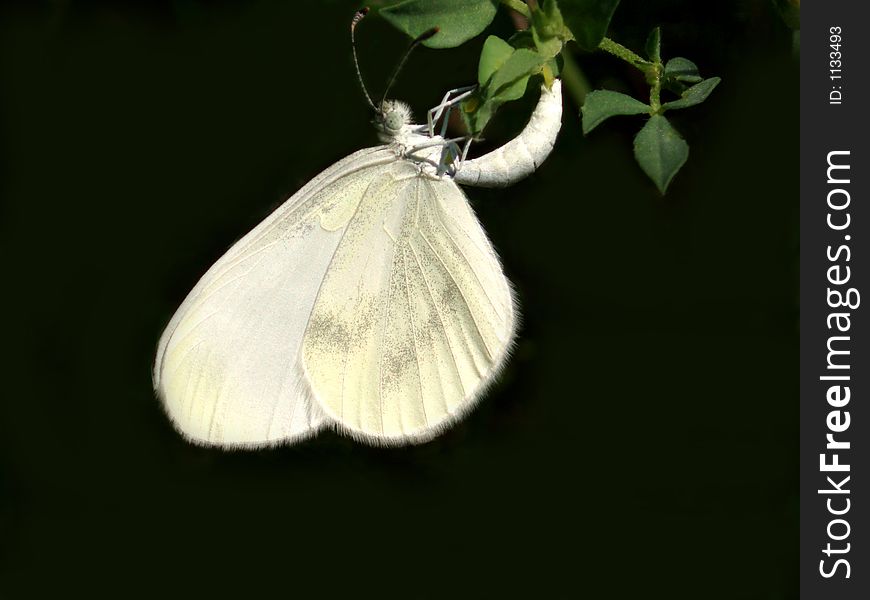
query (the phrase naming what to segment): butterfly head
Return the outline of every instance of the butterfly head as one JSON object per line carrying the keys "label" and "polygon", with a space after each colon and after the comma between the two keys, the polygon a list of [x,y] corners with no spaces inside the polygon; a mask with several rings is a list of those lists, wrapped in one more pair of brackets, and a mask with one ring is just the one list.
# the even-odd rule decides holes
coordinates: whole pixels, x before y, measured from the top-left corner
{"label": "butterfly head", "polygon": [[394,100],[385,100],[381,105],[381,109],[377,112],[374,122],[380,138],[385,142],[391,142],[408,135],[411,131],[411,123],[412,117],[410,107],[402,102]]}
{"label": "butterfly head", "polygon": [[357,76],[368,104],[377,113],[374,120],[380,139],[386,143],[397,143],[401,145],[414,138],[414,127],[411,122],[411,111],[407,105],[399,101],[385,99],[392,88],[397,76],[413,50],[419,45],[439,33],[439,27],[434,27],[424,32],[415,38],[399,62],[388,82],[379,105],[375,104],[364,83],[359,66],[355,41],[355,29],[360,22],[369,12],[369,8],[362,8],[355,14],[350,27],[352,53]]}

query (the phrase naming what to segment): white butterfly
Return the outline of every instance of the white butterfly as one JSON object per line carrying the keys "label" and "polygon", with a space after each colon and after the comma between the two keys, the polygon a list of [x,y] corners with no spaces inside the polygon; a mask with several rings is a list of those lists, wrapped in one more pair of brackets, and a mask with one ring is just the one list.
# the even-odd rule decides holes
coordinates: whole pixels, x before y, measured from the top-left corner
{"label": "white butterfly", "polygon": [[541,98],[524,132],[504,146],[475,160],[450,160],[458,154],[455,141],[434,133],[434,124],[468,93],[448,93],[423,126],[411,124],[409,108],[396,101],[382,102],[376,121],[384,145],[357,151],[319,174],[230,249],[205,274],[174,314],[159,343],[153,374],[154,386],[173,424],[189,441],[225,447],[254,447],[299,441],[328,426],[368,443],[390,446],[429,440],[466,415],[504,364],[516,332],[517,317],[512,291],[492,247],[457,183],[486,186],[507,186],[532,172],[550,153],[561,123],[561,84],[557,79],[549,90],[542,85]]}

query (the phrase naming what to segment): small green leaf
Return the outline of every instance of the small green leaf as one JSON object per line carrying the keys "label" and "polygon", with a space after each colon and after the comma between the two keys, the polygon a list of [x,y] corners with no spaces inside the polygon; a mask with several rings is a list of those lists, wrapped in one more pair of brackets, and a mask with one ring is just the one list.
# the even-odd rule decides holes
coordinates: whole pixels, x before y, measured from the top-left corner
{"label": "small green leaf", "polygon": [[665,70],[664,74],[666,78],[671,78],[677,81],[688,83],[697,83],[703,80],[699,73],[698,68],[693,62],[685,58],[677,57],[668,61],[665,66]]}
{"label": "small green leaf", "polygon": [[520,48],[535,49],[535,45],[534,38],[530,30],[522,30],[516,32],[508,39],[508,43],[515,48]]}
{"label": "small green leaf", "polygon": [[703,81],[703,78],[699,74],[697,66],[691,61],[681,57],[677,57],[668,61],[665,67],[663,82],[663,87],[677,94],[681,94],[691,85]]}
{"label": "small green leaf", "polygon": [[631,115],[649,113],[650,106],[627,95],[609,90],[596,90],[587,94],[582,110],[582,123],[583,133],[587,134],[603,121],[610,117],[620,115]]}
{"label": "small green leaf", "polygon": [[714,77],[705,80],[689,88],[682,93],[680,99],[662,104],[662,110],[682,109],[702,103],[719,83],[722,80],[718,77]]}
{"label": "small green leaf", "polygon": [[438,27],[441,31],[429,39],[422,43],[430,48],[448,48],[458,46],[481,33],[491,22],[496,15],[497,0],[439,0],[435,2],[431,0],[404,0],[383,8],[378,12],[395,27],[414,38],[434,27]]}
{"label": "small green leaf", "polygon": [[493,114],[493,104],[485,101],[481,99],[479,90],[461,103],[461,114],[468,130],[473,135],[477,135],[483,130]]}
{"label": "small green leaf", "polygon": [[521,48],[514,51],[496,70],[473,96],[462,103],[463,115],[469,129],[473,135],[479,134],[484,128],[494,113],[503,103],[520,98],[524,95],[529,79],[533,74],[539,72],[548,59],[533,50]]}
{"label": "small green leaf", "polygon": [[561,73],[561,66],[559,61],[559,57],[555,57],[548,60],[546,64],[550,69],[553,77],[559,77]]}
{"label": "small green leaf", "polygon": [[560,0],[560,10],[565,23],[572,33],[575,40],[582,49],[590,51],[596,49],[606,33],[611,19],[620,0]]}
{"label": "small green leaf", "polygon": [[556,0],[544,0],[540,8],[532,12],[531,29],[535,45],[539,53],[547,57],[554,57],[561,52],[563,43],[571,39],[571,32],[566,28]]}
{"label": "small green leaf", "polygon": [[646,52],[649,59],[654,62],[661,62],[661,32],[660,27],[656,27],[650,33],[645,45]]}
{"label": "small green leaf", "polygon": [[522,97],[525,93],[528,81],[531,75],[531,73],[518,78],[510,83],[503,85],[492,99],[498,103],[499,105],[505,102],[516,100]]}
{"label": "small green leaf", "polygon": [[486,85],[492,76],[508,59],[513,54],[515,50],[509,43],[495,36],[489,36],[486,40],[480,55],[478,71],[478,81],[481,86]]}
{"label": "small green leaf", "polygon": [[636,160],[644,172],[653,180],[660,192],[664,194],[674,176],[685,163],[689,153],[689,146],[680,136],[678,132],[672,127],[666,118],[660,115],[653,115],[636,136],[634,142],[634,152]]}
{"label": "small green leaf", "polygon": [[[503,101],[513,100],[522,96],[529,76],[539,71],[547,59],[534,51],[526,49],[517,49],[492,76],[484,92],[487,97],[493,99],[499,99]],[[518,91],[518,86],[521,82],[522,89]]]}
{"label": "small green leaf", "polygon": [[[526,85],[531,75],[539,71],[544,62],[544,57],[533,50],[522,48],[515,50],[508,46],[511,52],[507,57],[486,80],[481,87],[481,95],[484,101],[503,103],[522,98],[526,91]],[[480,68],[478,68],[478,77],[480,74]]]}

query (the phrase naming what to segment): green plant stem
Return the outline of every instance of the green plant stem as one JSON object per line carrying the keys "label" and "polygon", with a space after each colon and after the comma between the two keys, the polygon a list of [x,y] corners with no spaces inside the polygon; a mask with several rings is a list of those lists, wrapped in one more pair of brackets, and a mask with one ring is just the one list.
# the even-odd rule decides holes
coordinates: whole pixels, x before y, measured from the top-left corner
{"label": "green plant stem", "polygon": [[502,4],[512,9],[527,18],[531,18],[531,12],[529,6],[520,0],[500,0]]}
{"label": "green plant stem", "polygon": [[662,75],[664,70],[663,65],[659,62],[657,62],[652,65],[651,73],[648,73],[648,82],[649,80],[651,85],[650,94],[650,106],[652,115],[660,112],[661,108],[660,96],[662,84]]}
{"label": "green plant stem", "polygon": [[569,96],[571,97],[578,107],[582,107],[585,101],[585,98],[591,87],[585,75],[571,55],[567,50],[562,53],[563,62],[561,76]]}
{"label": "green plant stem", "polygon": [[648,69],[653,63],[644,59],[632,51],[609,38],[605,37],[599,44],[598,48],[607,52],[631,64],[638,69],[646,73]]}
{"label": "green plant stem", "polygon": [[651,114],[656,114],[660,112],[661,108],[661,104],[660,97],[662,85],[662,78],[664,71],[664,67],[661,61],[652,62],[643,58],[629,49],[614,41],[609,38],[604,37],[599,45],[599,49],[603,50],[627,62],[639,70],[644,73],[646,79],[650,86],[650,100]]}

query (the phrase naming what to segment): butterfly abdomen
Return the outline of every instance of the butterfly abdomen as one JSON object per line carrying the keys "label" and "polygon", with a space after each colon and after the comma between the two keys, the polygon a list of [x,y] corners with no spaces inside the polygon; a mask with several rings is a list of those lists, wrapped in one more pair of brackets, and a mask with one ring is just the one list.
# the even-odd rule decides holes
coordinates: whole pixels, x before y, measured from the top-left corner
{"label": "butterfly abdomen", "polygon": [[549,90],[542,86],[541,98],[527,125],[519,136],[497,149],[476,159],[465,161],[454,179],[459,184],[484,187],[505,187],[530,175],[548,156],[552,150],[561,125],[562,104],[561,97],[561,82],[557,79]]}

